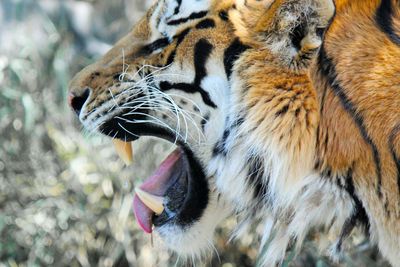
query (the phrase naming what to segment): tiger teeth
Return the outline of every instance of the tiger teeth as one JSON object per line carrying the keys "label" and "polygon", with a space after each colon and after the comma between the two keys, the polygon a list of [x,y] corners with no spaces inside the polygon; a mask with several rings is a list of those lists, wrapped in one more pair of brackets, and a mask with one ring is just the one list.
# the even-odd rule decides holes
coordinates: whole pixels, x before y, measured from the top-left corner
{"label": "tiger teeth", "polygon": [[126,165],[129,165],[133,163],[133,155],[132,146],[130,142],[125,142],[117,139],[113,139],[113,143],[117,152],[117,153],[122,160],[123,160]]}
{"label": "tiger teeth", "polygon": [[150,209],[157,215],[160,215],[164,210],[164,204],[163,206],[164,198],[162,197],[156,196],[144,191],[141,189],[137,187],[136,186],[135,191],[139,199]]}

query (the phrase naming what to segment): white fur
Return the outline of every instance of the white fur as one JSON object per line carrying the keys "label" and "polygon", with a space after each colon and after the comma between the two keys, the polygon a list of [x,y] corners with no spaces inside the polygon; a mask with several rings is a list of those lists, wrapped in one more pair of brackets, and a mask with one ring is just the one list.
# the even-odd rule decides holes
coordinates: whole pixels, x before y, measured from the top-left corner
{"label": "white fur", "polygon": [[165,0],[166,4],[165,6],[164,13],[160,19],[165,23],[160,23],[158,26],[158,31],[164,35],[164,36],[173,37],[177,31],[179,29],[185,26],[185,24],[173,25],[168,25],[168,22],[172,21],[186,18],[190,16],[191,14],[203,11],[208,11],[210,6],[210,0],[183,0],[178,14],[174,14],[175,9],[178,4],[176,0]]}
{"label": "white fur", "polygon": [[198,257],[206,255],[211,250],[215,249],[213,244],[214,238],[214,234],[216,226],[232,212],[227,202],[220,198],[218,199],[216,193],[210,193],[210,200],[208,205],[199,221],[195,222],[186,229],[182,229],[181,227],[172,225],[166,225],[156,229],[167,246],[171,249],[175,251],[180,255],[184,257]]}
{"label": "white fur", "polygon": [[[216,61],[211,58],[207,64],[208,75],[200,84],[219,108],[213,109],[204,104],[199,93],[188,94],[178,90],[169,90],[166,94],[148,85],[146,79],[138,80],[137,73],[125,68],[126,72],[137,80],[134,87],[130,84],[131,89],[124,88],[126,93],[114,97],[100,107],[83,122],[88,129],[96,129],[105,121],[115,116],[121,109],[109,112],[100,119],[94,119],[96,115],[115,107],[124,108],[123,101],[127,98],[133,102],[139,90],[154,98],[144,99],[152,108],[148,122],[157,123],[172,130],[189,145],[205,167],[211,186],[215,185],[224,198],[235,207],[235,211],[243,217],[243,226],[250,222],[257,207],[257,218],[265,223],[263,238],[263,245],[270,240],[270,245],[262,259],[263,265],[270,266],[281,263],[290,242],[294,237],[299,247],[310,229],[323,226],[333,233],[338,233],[353,212],[354,204],[347,194],[343,193],[336,185],[313,171],[313,150],[305,151],[302,155],[301,167],[291,164],[295,158],[294,153],[278,140],[274,131],[275,125],[252,125],[252,119],[247,117],[245,122],[236,128],[232,126],[237,118],[244,115],[247,108],[242,106],[241,99],[244,87],[239,77],[234,74],[231,83],[227,79],[222,61]],[[214,232],[217,225],[233,211],[223,200],[218,201],[217,193],[212,189],[209,203],[200,219],[184,229],[178,225],[167,224],[156,229],[168,247],[182,255],[189,256],[202,254],[211,247]],[[160,0],[156,6],[150,21],[152,33],[152,40],[165,36],[172,38],[182,25],[174,26],[167,25],[168,21],[187,17],[194,12],[208,10],[211,0],[196,1],[192,0],[183,0],[179,14],[173,14],[177,4],[176,0]],[[195,75],[193,67],[177,62],[163,69],[145,66],[152,69],[156,85],[163,81],[192,83]],[[264,173],[263,181],[269,185],[259,204],[254,198],[254,189],[249,179],[250,163],[254,157],[261,159]],[[232,130],[225,141],[226,155],[212,155],[216,142],[220,141],[226,128]],[[269,48],[273,51],[281,51],[287,43],[286,39],[275,43]],[[202,138],[199,132],[202,116],[209,116]],[[188,107],[178,108],[181,98],[189,102]],[[201,111],[195,115],[193,104]],[[167,119],[161,120],[162,115],[167,115]],[[287,17],[292,23],[292,17]]]}

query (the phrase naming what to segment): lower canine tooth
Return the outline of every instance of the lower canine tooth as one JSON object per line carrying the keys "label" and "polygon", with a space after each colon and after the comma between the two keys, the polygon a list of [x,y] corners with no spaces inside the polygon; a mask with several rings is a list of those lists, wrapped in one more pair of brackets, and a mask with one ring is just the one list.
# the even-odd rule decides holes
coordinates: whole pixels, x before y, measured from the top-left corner
{"label": "lower canine tooth", "polygon": [[147,207],[153,211],[158,215],[160,215],[164,210],[163,201],[164,203],[164,198],[162,197],[156,196],[144,191],[143,190],[139,188],[135,188],[135,191],[138,197]]}
{"label": "lower canine tooth", "polygon": [[133,163],[133,155],[132,146],[130,142],[125,142],[117,139],[113,139],[113,143],[117,152],[119,156],[124,162],[127,165],[129,165]]}

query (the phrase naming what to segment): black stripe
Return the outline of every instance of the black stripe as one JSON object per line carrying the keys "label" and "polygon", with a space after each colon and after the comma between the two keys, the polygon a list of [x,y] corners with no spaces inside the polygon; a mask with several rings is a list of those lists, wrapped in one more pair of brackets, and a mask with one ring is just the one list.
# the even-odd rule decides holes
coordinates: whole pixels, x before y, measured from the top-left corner
{"label": "black stripe", "polygon": [[336,96],[340,99],[341,103],[344,108],[353,119],[359,130],[365,142],[371,147],[375,164],[376,173],[377,177],[377,193],[380,198],[382,197],[382,183],[381,162],[380,155],[378,149],[376,145],[372,140],[368,133],[367,129],[365,125],[364,120],[360,113],[357,112],[355,106],[348,97],[341,86],[337,76],[336,70],[331,59],[327,55],[324,46],[322,46],[318,57],[319,70],[320,70],[322,75],[326,77],[331,89]]}
{"label": "black stripe", "polygon": [[197,12],[193,13],[188,17],[175,20],[170,20],[172,21],[167,22],[167,26],[168,25],[172,26],[181,24],[186,22],[190,20],[203,18],[204,17],[207,15],[208,11],[200,11],[202,12]]}
{"label": "black stripe", "polygon": [[207,76],[206,69],[206,63],[212,52],[213,48],[214,48],[212,44],[210,43],[205,39],[200,39],[196,44],[194,50],[194,64],[196,76],[194,82],[196,85],[200,86],[202,79]]}
{"label": "black stripe", "polygon": [[366,211],[361,201],[357,195],[355,191],[355,189],[353,179],[353,173],[350,169],[346,178],[346,185],[345,189],[349,194],[353,200],[355,205],[355,211],[353,215],[356,219],[353,219],[366,228],[366,229],[369,233],[370,226],[370,222]]}
{"label": "black stripe", "polygon": [[213,157],[217,157],[215,156],[220,155],[226,156],[227,154],[227,153],[222,143],[218,142],[217,142],[214,147],[213,150]]}
{"label": "black stripe", "polygon": [[179,46],[190,32],[191,30],[191,28],[188,28],[184,30],[173,38],[177,40],[177,47]]}
{"label": "black stripe", "polygon": [[400,159],[397,153],[396,154],[396,150],[394,142],[396,137],[400,132],[400,124],[393,129],[389,137],[389,145],[392,156],[393,159],[396,165],[397,171],[397,181],[398,191],[400,195]]}
{"label": "black stripe", "polygon": [[219,17],[222,19],[220,20],[227,21],[229,20],[229,16],[227,12],[228,11],[220,11],[219,13]]}
{"label": "black stripe", "polygon": [[[216,143],[213,150],[213,156],[221,155],[226,156],[228,152],[226,146],[226,142],[231,132],[231,131],[235,130],[241,126],[244,122],[245,118],[241,116],[239,116],[234,120],[230,123],[225,126],[225,130],[221,139],[218,141]],[[229,117],[227,121],[230,121]]]}
{"label": "black stripe", "polygon": [[[350,222],[355,222],[359,224],[364,227],[365,227],[365,229],[369,234],[370,226],[370,222],[366,211],[361,201],[357,195],[356,192],[354,185],[353,176],[353,171],[354,170],[350,169],[347,174],[345,178],[345,185],[341,187],[349,194],[352,199],[354,203],[354,212],[350,218],[349,219]],[[351,230],[345,229],[344,228],[345,232],[351,232]],[[347,227],[351,227],[351,224],[347,226]],[[345,223],[345,227],[346,225],[348,223]]]}
{"label": "black stripe", "polygon": [[341,251],[342,247],[343,241],[349,237],[354,228],[358,225],[364,227],[366,235],[369,235],[370,227],[370,222],[368,216],[364,207],[362,203],[356,194],[353,179],[353,171],[354,170],[350,169],[347,174],[345,178],[345,185],[341,185],[337,178],[338,186],[346,191],[349,195],[353,201],[354,205],[354,210],[352,214],[349,218],[347,218],[343,226],[337,246],[338,250]]}
{"label": "black stripe", "polygon": [[139,50],[135,56],[139,57],[142,56],[146,56],[151,54],[155,51],[163,48],[169,45],[170,44],[170,40],[167,38],[161,38],[163,39],[159,39],[147,45],[146,45]]}
{"label": "black stripe", "polygon": [[170,54],[168,57],[167,61],[166,66],[168,66],[172,64],[175,58],[176,54],[176,49],[174,49]]}
{"label": "black stripe", "polygon": [[215,21],[212,19],[205,19],[201,21],[196,25],[196,29],[205,29],[214,28],[215,26]]}
{"label": "black stripe", "polygon": [[288,112],[290,105],[291,104],[288,104],[286,105],[279,110],[275,113],[275,117],[278,117],[284,115]]}
{"label": "black stripe", "polygon": [[210,118],[210,114],[209,113],[205,115],[201,121],[201,125],[203,133],[205,132],[205,127],[208,122]]}
{"label": "black stripe", "polygon": [[177,41],[176,42],[176,47],[178,47],[183,41],[190,32],[192,30],[191,28],[187,28],[187,29],[183,31],[174,37]]}
{"label": "black stripe", "polygon": [[240,116],[233,122],[232,126],[236,128],[240,127],[245,121],[245,118]]}
{"label": "black stripe", "polygon": [[206,63],[211,54],[214,47],[211,43],[204,39],[200,39],[196,44],[194,48],[194,55],[195,77],[193,84],[185,83],[180,83],[172,84],[166,81],[160,82],[160,88],[162,91],[166,91],[174,89],[181,90],[187,93],[200,93],[205,104],[209,105],[210,107],[217,108],[216,104],[211,100],[209,93],[204,90],[201,86],[201,81],[205,78],[207,74],[206,67]]}
{"label": "black stripe", "polygon": [[180,12],[180,8],[182,3],[182,0],[177,0],[177,4],[178,4],[174,11],[174,15],[178,14]]}
{"label": "black stripe", "polygon": [[249,162],[249,170],[248,179],[250,179],[250,183],[254,190],[254,194],[253,196],[257,201],[258,204],[262,204],[264,200],[265,200],[268,193],[268,180],[264,181],[265,169],[262,158],[257,156],[252,155],[247,157],[246,162]]}
{"label": "black stripe", "polygon": [[225,51],[224,56],[224,61],[225,71],[228,78],[229,79],[232,73],[233,66],[235,61],[239,58],[241,54],[251,47],[245,45],[237,38],[236,38]]}
{"label": "black stripe", "polygon": [[357,216],[354,215],[358,212],[356,210],[349,218],[348,217],[344,223],[344,224],[340,234],[339,240],[337,245],[337,249],[339,253],[342,251],[342,246],[344,241],[349,237],[353,230],[356,226],[357,222]]}
{"label": "black stripe", "polygon": [[190,33],[191,29],[190,28],[186,29],[173,38],[177,40],[176,43],[175,49],[172,51],[167,60],[167,66],[173,63],[174,60],[176,55],[176,52],[178,48],[188,34]]}
{"label": "black stripe", "polygon": [[172,89],[179,90],[180,90],[186,93],[192,93],[192,94],[196,93],[200,93],[205,104],[209,105],[210,107],[217,108],[217,107],[210,97],[209,94],[200,87],[194,84],[184,83],[178,83],[172,84],[166,81],[164,81],[160,83],[160,90],[165,91],[174,90]]}
{"label": "black stripe", "polygon": [[390,0],[382,0],[380,5],[377,10],[375,18],[376,22],[380,28],[391,40],[393,42],[398,45],[400,45],[400,36],[395,33],[393,25],[393,8],[392,1]]}
{"label": "black stripe", "polygon": [[230,127],[226,128],[224,132],[221,140],[217,141],[217,142],[214,147],[213,152],[213,156],[220,155],[226,156],[227,155],[227,151],[225,146],[226,142],[230,134]]}

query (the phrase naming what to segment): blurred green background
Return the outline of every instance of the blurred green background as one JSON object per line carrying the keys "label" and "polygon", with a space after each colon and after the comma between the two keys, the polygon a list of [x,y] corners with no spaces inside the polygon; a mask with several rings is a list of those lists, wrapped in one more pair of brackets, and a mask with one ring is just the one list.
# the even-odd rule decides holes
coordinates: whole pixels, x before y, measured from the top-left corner
{"label": "blurred green background", "polygon": [[[148,176],[158,163],[172,148],[167,144],[148,139],[135,144],[135,154],[141,160],[126,168],[116,155],[108,139],[103,137],[85,134],[66,104],[67,85],[72,75],[107,51],[111,44],[126,33],[149,6],[151,1],[127,0],[94,0],[90,1],[64,0],[0,0],[0,266],[192,266],[191,262],[185,263],[163,248],[156,235],[152,246],[151,238],[138,229],[131,211],[134,185],[144,177]],[[257,258],[258,244],[257,229],[252,230],[239,241],[226,243],[235,223],[233,217],[222,225],[216,238],[216,245],[219,255],[215,254],[196,266],[253,266]],[[386,266],[374,250],[360,237],[354,236],[352,241],[356,246],[349,250],[340,264],[334,264],[321,255],[311,242],[307,242],[301,254],[290,262],[290,266]]]}

